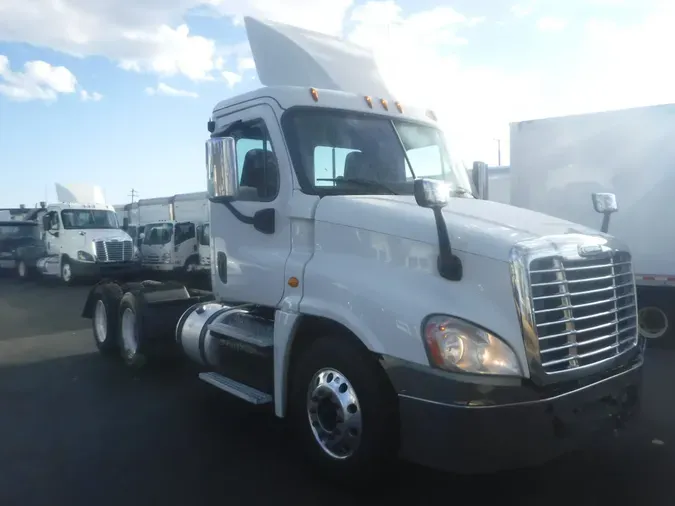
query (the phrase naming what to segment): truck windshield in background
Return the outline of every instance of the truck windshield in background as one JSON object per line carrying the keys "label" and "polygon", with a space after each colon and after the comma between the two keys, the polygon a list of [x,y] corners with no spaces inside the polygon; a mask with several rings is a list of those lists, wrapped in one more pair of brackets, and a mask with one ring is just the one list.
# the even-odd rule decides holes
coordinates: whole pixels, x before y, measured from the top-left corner
{"label": "truck windshield in background", "polygon": [[146,245],[165,245],[172,241],[173,233],[173,225],[170,223],[163,223],[161,224],[153,224],[145,226],[145,236],[143,242]]}
{"label": "truck windshield in background", "polygon": [[65,229],[115,229],[119,228],[116,213],[112,211],[103,210],[81,209],[68,209],[61,211],[61,218]]}
{"label": "truck windshield in background", "polygon": [[0,241],[11,239],[39,239],[39,233],[37,225],[33,223],[25,223],[21,224],[0,224]]}
{"label": "truck windshield in background", "polygon": [[[375,115],[316,109],[298,109],[285,112],[282,123],[298,178],[303,186],[317,194],[388,193],[413,195],[413,179],[419,177],[431,178],[445,181],[458,191],[470,192],[471,184],[465,167],[450,158],[441,132],[436,128],[409,121],[395,120]],[[373,182],[373,185],[353,184],[349,180]]]}

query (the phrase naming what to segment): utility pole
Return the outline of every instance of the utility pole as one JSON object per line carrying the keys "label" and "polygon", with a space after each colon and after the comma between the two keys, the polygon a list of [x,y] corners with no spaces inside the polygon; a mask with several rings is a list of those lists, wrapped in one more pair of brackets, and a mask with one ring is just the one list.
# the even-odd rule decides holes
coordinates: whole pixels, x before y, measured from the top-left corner
{"label": "utility pole", "polygon": [[135,201],[135,197],[139,196],[138,195],[138,192],[134,189],[132,187],[131,192],[129,195],[131,198],[131,203],[133,204]]}
{"label": "utility pole", "polygon": [[501,166],[501,140],[499,139],[493,139],[495,140],[497,144],[497,148],[498,166]]}

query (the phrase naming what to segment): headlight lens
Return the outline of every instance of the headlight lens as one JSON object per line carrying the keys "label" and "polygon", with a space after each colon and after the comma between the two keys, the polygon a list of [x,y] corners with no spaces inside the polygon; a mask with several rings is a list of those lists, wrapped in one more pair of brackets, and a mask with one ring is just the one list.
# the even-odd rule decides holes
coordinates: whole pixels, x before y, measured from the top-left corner
{"label": "headlight lens", "polygon": [[523,376],[522,370],[514,352],[504,341],[489,332],[462,320],[444,315],[435,315],[426,319],[423,326],[423,332],[425,343],[432,365],[449,371],[491,375]]}
{"label": "headlight lens", "polygon": [[77,255],[77,259],[80,261],[85,262],[94,262],[94,258],[92,254],[89,253],[84,251],[78,251]]}

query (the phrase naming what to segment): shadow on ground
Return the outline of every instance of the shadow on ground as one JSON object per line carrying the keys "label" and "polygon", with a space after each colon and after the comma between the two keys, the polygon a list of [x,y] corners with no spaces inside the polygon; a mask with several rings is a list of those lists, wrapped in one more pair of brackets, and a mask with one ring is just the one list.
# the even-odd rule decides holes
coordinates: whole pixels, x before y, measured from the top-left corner
{"label": "shadow on ground", "polygon": [[[71,505],[134,505],[277,504],[341,504],[381,506],[404,502],[414,505],[463,501],[482,503],[497,501],[525,505],[667,504],[675,491],[672,476],[675,469],[673,395],[672,355],[651,357],[646,379],[645,420],[636,430],[620,439],[564,458],[541,468],[481,477],[457,477],[403,464],[387,486],[362,494],[349,493],[346,485],[317,479],[304,465],[284,427],[265,410],[251,407],[200,382],[189,366],[132,373],[115,360],[91,353],[41,362],[0,368],[0,505],[66,504]],[[651,440],[657,437],[666,444],[656,446]]]}

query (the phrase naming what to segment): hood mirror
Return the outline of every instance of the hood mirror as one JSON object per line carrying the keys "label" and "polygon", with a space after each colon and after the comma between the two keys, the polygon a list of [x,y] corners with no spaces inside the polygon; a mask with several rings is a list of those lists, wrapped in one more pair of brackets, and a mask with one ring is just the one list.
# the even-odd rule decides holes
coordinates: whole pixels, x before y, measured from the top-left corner
{"label": "hood mirror", "polygon": [[414,180],[413,189],[416,202],[420,207],[429,208],[440,208],[444,207],[448,204],[450,197],[450,186],[444,182],[430,179],[418,178]]}
{"label": "hood mirror", "polygon": [[608,233],[610,219],[610,215],[618,211],[618,205],[615,193],[592,193],[592,199],[593,205],[596,212],[603,214],[603,219],[601,227],[601,231],[604,233]]}

